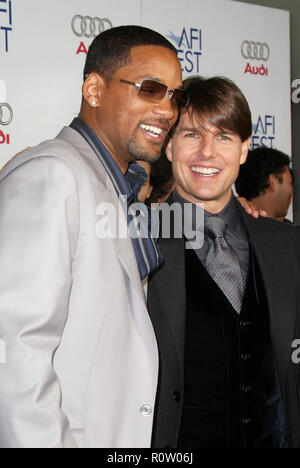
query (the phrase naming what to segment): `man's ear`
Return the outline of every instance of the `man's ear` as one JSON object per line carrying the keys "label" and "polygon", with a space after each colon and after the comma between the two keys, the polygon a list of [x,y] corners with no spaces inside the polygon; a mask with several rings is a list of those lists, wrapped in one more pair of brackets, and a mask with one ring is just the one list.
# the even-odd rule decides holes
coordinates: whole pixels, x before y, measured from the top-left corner
{"label": "man's ear", "polygon": [[165,152],[167,157],[170,162],[172,162],[173,157],[172,142],[172,138],[170,138],[167,143],[166,147],[165,148]]}
{"label": "man's ear", "polygon": [[243,142],[242,143],[242,148],[240,162],[241,165],[245,163],[247,159],[248,154],[251,142],[251,137],[248,138],[248,139]]}
{"label": "man's ear", "polygon": [[270,174],[267,181],[269,191],[275,192],[278,185],[278,180],[274,174]]}
{"label": "man's ear", "polygon": [[101,99],[105,86],[105,80],[102,76],[95,72],[89,74],[84,83],[82,89],[83,98],[90,107],[95,108],[100,106]]}

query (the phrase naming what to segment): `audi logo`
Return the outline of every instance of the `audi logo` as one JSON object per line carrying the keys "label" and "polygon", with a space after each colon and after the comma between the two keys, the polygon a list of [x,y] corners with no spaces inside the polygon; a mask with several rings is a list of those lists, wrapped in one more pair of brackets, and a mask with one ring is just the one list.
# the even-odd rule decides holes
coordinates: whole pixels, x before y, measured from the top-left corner
{"label": "audi logo", "polygon": [[108,29],[114,28],[111,22],[107,17],[102,19],[98,17],[93,18],[89,16],[84,17],[80,15],[76,15],[73,19],[71,25],[72,25],[72,29],[75,35],[79,37],[94,38],[102,32]]}
{"label": "audi logo", "polygon": [[270,55],[270,47],[265,43],[249,41],[244,41],[242,44],[241,48],[241,52],[244,58],[246,59],[259,60],[266,61],[269,59]]}
{"label": "audi logo", "polygon": [[9,104],[5,103],[0,103],[0,125],[4,125],[4,126],[8,125],[12,122],[13,116],[13,111]]}

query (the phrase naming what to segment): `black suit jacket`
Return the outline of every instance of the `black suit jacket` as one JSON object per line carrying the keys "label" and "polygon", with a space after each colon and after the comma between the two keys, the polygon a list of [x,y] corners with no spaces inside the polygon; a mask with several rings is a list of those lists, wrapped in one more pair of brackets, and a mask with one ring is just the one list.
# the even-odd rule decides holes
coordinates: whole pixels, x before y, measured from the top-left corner
{"label": "black suit jacket", "polygon": [[[300,365],[292,362],[293,349],[292,344],[295,339],[300,339],[300,228],[261,218],[257,220],[246,214],[237,202],[242,217],[260,268],[267,296],[270,316],[270,333],[287,419],[289,446],[300,448]],[[164,265],[149,279],[148,300],[149,311],[157,337],[160,355],[160,371],[153,436],[153,447],[176,447],[181,418],[183,393],[186,299],[185,282],[185,242],[183,238],[176,239],[172,235],[170,239],[160,239],[159,243],[164,259]],[[201,287],[199,283],[199,300],[201,300]]]}

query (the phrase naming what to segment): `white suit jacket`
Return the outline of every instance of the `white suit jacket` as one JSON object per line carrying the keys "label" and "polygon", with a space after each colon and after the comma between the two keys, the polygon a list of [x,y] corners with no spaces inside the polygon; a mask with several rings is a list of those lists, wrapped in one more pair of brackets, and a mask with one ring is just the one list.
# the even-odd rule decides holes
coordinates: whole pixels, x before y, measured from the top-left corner
{"label": "white suit jacket", "polygon": [[158,372],[158,355],[156,339],[147,310],[145,297],[131,241],[128,237],[124,239],[100,239],[97,235],[97,223],[102,222],[103,203],[111,203],[118,209],[118,197],[110,179],[100,161],[83,138],[73,129],[65,128],[55,140],[46,142],[14,158],[0,173],[0,447],[51,447],[56,448],[87,447],[150,447]]}

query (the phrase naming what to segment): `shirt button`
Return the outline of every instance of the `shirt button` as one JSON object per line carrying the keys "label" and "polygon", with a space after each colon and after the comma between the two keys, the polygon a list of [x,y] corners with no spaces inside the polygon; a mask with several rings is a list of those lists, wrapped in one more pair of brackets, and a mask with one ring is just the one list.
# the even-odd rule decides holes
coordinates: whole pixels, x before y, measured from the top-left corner
{"label": "shirt button", "polygon": [[143,405],[140,409],[141,414],[144,416],[150,416],[152,412],[152,407],[149,405]]}

